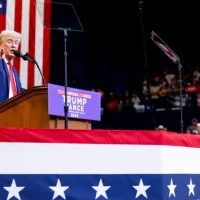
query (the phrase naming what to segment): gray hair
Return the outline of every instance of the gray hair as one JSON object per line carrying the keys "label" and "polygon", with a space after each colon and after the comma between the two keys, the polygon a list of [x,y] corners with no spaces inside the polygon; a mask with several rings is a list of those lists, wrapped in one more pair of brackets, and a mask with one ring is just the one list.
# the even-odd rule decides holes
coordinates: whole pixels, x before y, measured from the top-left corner
{"label": "gray hair", "polygon": [[21,41],[21,34],[15,31],[5,30],[1,32],[0,35],[0,44],[2,44],[2,43],[5,38],[5,37],[10,36],[12,36],[20,39]]}

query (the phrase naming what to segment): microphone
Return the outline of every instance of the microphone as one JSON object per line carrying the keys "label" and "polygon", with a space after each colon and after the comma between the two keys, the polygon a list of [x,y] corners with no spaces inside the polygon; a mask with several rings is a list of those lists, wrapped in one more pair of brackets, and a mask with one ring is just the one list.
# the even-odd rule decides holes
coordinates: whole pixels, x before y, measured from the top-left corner
{"label": "microphone", "polygon": [[43,84],[46,85],[46,83],[44,77],[38,64],[36,60],[31,56],[27,53],[23,55],[20,51],[14,50],[12,50],[13,54],[18,57],[20,57],[24,60],[26,61],[27,60],[35,64],[36,64],[37,67],[39,71],[42,78]]}
{"label": "microphone", "polygon": [[13,54],[18,57],[23,57],[23,55],[20,51],[14,50],[12,50]]}
{"label": "microphone", "polygon": [[27,53],[23,55],[21,52],[16,50],[12,50],[12,51],[15,56],[23,58],[23,60],[26,60],[24,61],[28,60],[28,54]]}

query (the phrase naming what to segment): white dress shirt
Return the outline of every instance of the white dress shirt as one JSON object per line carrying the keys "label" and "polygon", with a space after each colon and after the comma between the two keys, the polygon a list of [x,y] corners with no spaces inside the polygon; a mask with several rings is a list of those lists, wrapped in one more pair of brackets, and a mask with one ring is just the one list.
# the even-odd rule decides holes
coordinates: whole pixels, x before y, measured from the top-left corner
{"label": "white dress shirt", "polygon": [[[13,91],[11,85],[11,80],[9,83],[9,98],[12,98],[13,96]],[[8,71],[9,73],[9,65],[7,63],[9,62],[5,57],[4,60],[7,66]],[[15,82],[15,77],[13,72],[14,80]],[[16,81],[15,84],[16,86]]]}

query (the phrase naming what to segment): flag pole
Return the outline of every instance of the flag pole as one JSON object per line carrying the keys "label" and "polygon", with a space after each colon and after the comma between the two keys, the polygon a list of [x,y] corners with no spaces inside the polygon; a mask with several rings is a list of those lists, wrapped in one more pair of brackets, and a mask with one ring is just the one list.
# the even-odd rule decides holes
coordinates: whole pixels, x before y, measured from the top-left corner
{"label": "flag pole", "polygon": [[[151,33],[151,38],[158,47],[159,45],[159,47],[173,62],[178,65],[179,77],[180,96],[180,132],[183,133],[184,124],[183,121],[183,114],[182,97],[182,77],[181,72],[182,66],[180,60],[180,59],[169,47],[153,30]],[[154,38],[155,36],[156,38],[156,39]]]}

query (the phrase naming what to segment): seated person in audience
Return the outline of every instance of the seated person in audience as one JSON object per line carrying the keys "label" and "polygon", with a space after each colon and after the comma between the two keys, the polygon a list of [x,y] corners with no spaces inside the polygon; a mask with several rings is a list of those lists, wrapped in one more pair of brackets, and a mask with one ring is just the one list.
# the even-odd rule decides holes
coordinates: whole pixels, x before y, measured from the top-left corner
{"label": "seated person in audience", "polygon": [[153,81],[150,86],[150,92],[152,101],[155,107],[158,107],[159,99],[160,86],[158,80],[157,82],[158,77],[155,77],[153,80]]}
{"label": "seated person in audience", "polygon": [[167,107],[167,102],[168,88],[167,83],[168,82],[164,81],[161,86],[160,89],[159,96],[160,94],[160,107],[164,108]]}
{"label": "seated person in audience", "polygon": [[130,97],[125,97],[124,103],[123,106],[123,111],[131,111],[133,107],[133,104],[129,98]]}
{"label": "seated person in audience", "polygon": [[138,107],[141,101],[137,94],[133,94],[132,97],[131,102],[133,103],[133,107],[136,108]]}
{"label": "seated person in audience", "polygon": [[107,104],[106,106],[108,111],[116,111],[117,109],[118,102],[117,101],[113,93],[111,92],[109,95],[108,99]]}
{"label": "seated person in audience", "polygon": [[199,136],[200,134],[200,123],[197,123],[197,128]]}
{"label": "seated person in audience", "polygon": [[195,118],[192,119],[192,124],[187,128],[186,133],[193,134],[198,134],[198,127],[197,126],[198,120]]}
{"label": "seated person in audience", "polygon": [[155,129],[158,131],[166,131],[168,129],[162,125],[160,125]]}

